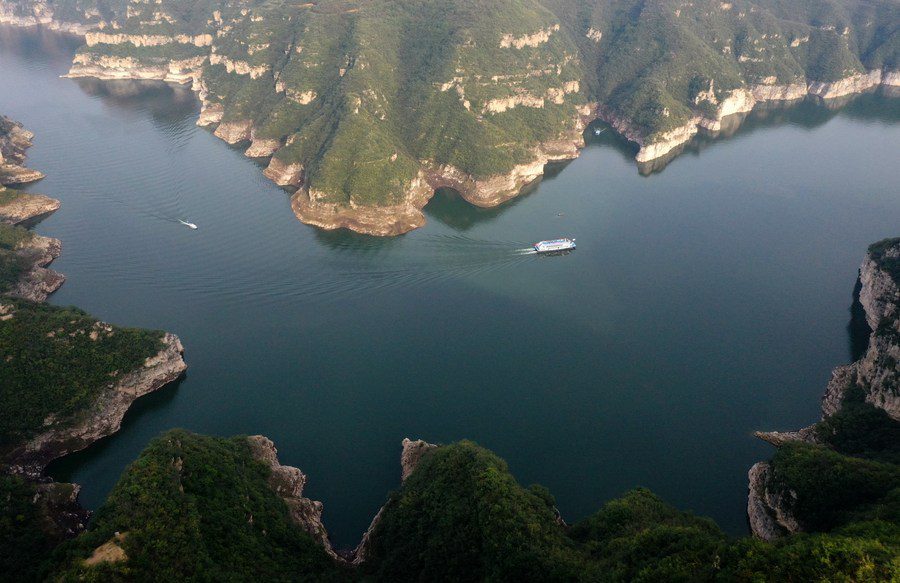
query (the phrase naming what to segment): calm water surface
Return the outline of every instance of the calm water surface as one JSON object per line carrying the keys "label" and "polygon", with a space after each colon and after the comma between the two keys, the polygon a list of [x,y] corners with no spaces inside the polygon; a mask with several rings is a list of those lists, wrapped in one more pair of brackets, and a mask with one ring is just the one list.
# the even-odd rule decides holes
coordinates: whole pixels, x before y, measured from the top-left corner
{"label": "calm water surface", "polygon": [[[286,193],[265,180],[253,162],[194,124],[199,108],[191,92],[167,87],[61,79],[78,43],[60,36],[0,28],[0,111],[21,121],[37,135],[28,163],[48,175],[30,189],[62,199],[63,207],[36,230],[64,241],[64,253],[54,266],[69,278],[51,302],[75,305],[116,324],[167,329],[182,336],[190,369],[185,380],[141,401],[117,435],[53,467],[55,477],[84,483],[82,499],[90,508],[99,505],[121,472],[155,434],[176,426],[214,435],[265,434],[276,442],[282,462],[300,467],[310,476],[306,494],[325,502],[325,521],[338,546],[353,546],[399,477],[399,441],[408,435],[442,443],[470,437],[505,458],[520,482],[548,485],[567,520],[577,520],[633,486],[646,485],[676,505],[712,517],[733,534],[745,533],[746,471],[771,450],[750,436],[755,429],[791,429],[813,421],[831,368],[850,359],[849,308],[857,267],[869,242],[900,234],[900,110],[897,102],[867,95],[838,113],[806,105],[749,120],[733,138],[701,144],[660,173],[642,177],[628,148],[607,131],[577,159],[527,195],[498,209],[480,210],[442,192],[427,207],[428,224],[418,231],[390,240],[318,231],[294,220]],[[578,237],[579,249],[566,257],[542,258],[516,253],[531,241],[563,235]],[[183,216],[201,227],[193,232],[172,221]]]}

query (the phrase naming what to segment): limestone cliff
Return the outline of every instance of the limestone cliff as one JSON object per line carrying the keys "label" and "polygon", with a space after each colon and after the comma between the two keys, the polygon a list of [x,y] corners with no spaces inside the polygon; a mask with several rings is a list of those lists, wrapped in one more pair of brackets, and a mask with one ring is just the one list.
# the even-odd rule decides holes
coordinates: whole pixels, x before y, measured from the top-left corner
{"label": "limestone cliff", "polygon": [[271,470],[269,485],[285,502],[289,508],[292,521],[308,533],[325,548],[329,555],[337,559],[329,541],[327,532],[322,522],[323,504],[301,496],[308,477],[297,468],[281,465],[277,457],[277,451],[273,442],[264,436],[256,435],[247,438],[255,458],[267,464]]}
{"label": "limestone cliff", "polygon": [[35,181],[43,178],[43,174],[35,170],[28,169],[23,166],[26,150],[32,145],[33,133],[23,128],[22,125],[0,115],[0,185],[21,184]]}
{"label": "limestone cliff", "polygon": [[41,195],[21,192],[0,188],[0,223],[16,225],[30,221],[54,212],[60,208],[60,201]]}
{"label": "limestone cliff", "polygon": [[57,239],[34,235],[27,240],[18,245],[14,252],[26,267],[13,284],[5,293],[9,296],[39,302],[45,301],[49,295],[58,289],[65,282],[65,276],[46,267],[61,254],[61,242]]}
{"label": "limestone cliff", "polygon": [[[859,300],[871,332],[867,349],[861,360],[835,368],[822,400],[822,419],[839,412],[845,396],[850,389],[859,389],[865,401],[884,410],[891,418],[900,419],[900,326],[900,238],[882,241],[871,246],[859,272]],[[751,468],[749,475],[748,515],[753,533],[766,541],[786,533],[798,532],[802,527],[791,514],[788,500],[793,494],[769,488],[772,469],[768,464],[761,462]],[[791,432],[757,432],[756,436],[776,446],[780,446],[792,441],[817,442],[815,425]]]}

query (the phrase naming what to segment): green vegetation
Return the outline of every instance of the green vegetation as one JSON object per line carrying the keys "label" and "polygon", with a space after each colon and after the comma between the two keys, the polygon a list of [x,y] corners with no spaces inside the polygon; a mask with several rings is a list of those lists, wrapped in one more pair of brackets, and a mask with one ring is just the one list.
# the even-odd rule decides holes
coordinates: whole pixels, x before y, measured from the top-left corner
{"label": "green vegetation", "polygon": [[41,507],[33,502],[37,494],[35,485],[19,477],[0,475],[0,571],[6,581],[37,581],[40,566],[44,559],[61,540],[48,535]]}
{"label": "green vegetation", "polygon": [[[191,581],[245,580],[480,581],[748,581],[890,581],[900,577],[900,528],[897,515],[883,511],[899,499],[895,492],[841,515],[841,526],[828,533],[798,534],[770,543],[748,538],[730,539],[710,520],[676,510],[645,489],[637,489],[604,505],[597,513],[568,528],[559,520],[551,494],[541,486],[521,487],[500,458],[469,441],[443,446],[426,454],[399,490],[391,494],[370,539],[365,562],[356,570],[336,563],[303,528],[292,522],[287,504],[271,489],[269,466],[254,459],[246,437],[215,438],[173,430],[152,441],[136,461],[131,464],[83,534],[46,554],[53,542],[42,505],[28,504],[35,487],[15,478],[0,483],[0,499],[6,499],[0,532],[8,572],[59,580],[116,581],[184,580]],[[866,462],[834,473],[884,487],[883,464]],[[846,489],[836,494],[823,493],[814,501],[798,481],[800,500],[823,507],[847,505]],[[819,450],[794,448],[788,455],[814,457]],[[808,465],[781,457],[775,460],[776,467]]]}
{"label": "green vegetation", "polygon": [[815,429],[816,438],[822,443],[842,454],[896,464],[900,464],[900,422],[891,418],[884,410],[864,402],[861,390],[856,387],[854,393],[861,393],[857,400],[846,396],[841,410],[818,424]]}
{"label": "green vegetation", "polygon": [[494,455],[470,442],[461,442],[429,453],[399,491],[392,495],[372,536],[364,571],[378,581],[462,581],[507,580],[540,581],[573,580],[586,572],[587,564],[556,520],[554,512],[547,499],[520,487],[509,473],[505,463]]}
{"label": "green vegetation", "polygon": [[[55,579],[97,581],[322,581],[343,579],[343,572],[308,534],[292,522],[287,505],[268,485],[269,467],[253,458],[246,438],[238,437],[227,439],[195,435],[182,430],[173,430],[152,441],[136,461],[129,466],[103,506],[98,510],[87,532],[59,549],[53,559]],[[127,560],[86,566],[83,561],[99,547],[110,540],[124,550]]]}
{"label": "green vegetation", "polygon": [[791,443],[779,448],[772,461],[774,473],[772,487],[782,491],[791,490],[797,494],[791,505],[792,512],[806,529],[813,531],[828,531],[854,521],[865,520],[883,520],[900,522],[900,466],[893,464],[844,455],[825,447],[801,443]]}
{"label": "green vegetation", "polygon": [[570,533],[572,538],[582,543],[593,560],[597,562],[609,581],[712,580],[721,566],[715,559],[724,553],[729,542],[713,521],[675,510],[646,489],[638,489],[626,494],[623,498],[609,502],[596,514],[573,526]]}
{"label": "green vegetation", "polygon": [[[20,246],[30,241],[33,235],[24,228],[11,226],[0,223],[0,293],[7,291],[17,282],[22,273],[28,269],[31,263],[28,257],[19,251]],[[4,196],[1,191],[0,196]]]}
{"label": "green vegetation", "polygon": [[860,515],[865,521],[851,522],[832,534],[794,535],[773,544],[747,538],[732,541],[710,520],[673,509],[647,490],[638,489],[606,504],[600,511],[567,529],[556,521],[552,498],[543,488],[524,489],[513,480],[502,460],[468,441],[439,448],[427,455],[398,492],[392,493],[371,539],[370,549],[363,567],[363,579],[379,581],[436,580],[635,581],[885,581],[900,576],[900,541],[897,517]]}
{"label": "green vegetation", "polygon": [[7,315],[0,322],[0,354],[4,355],[4,363],[0,370],[0,408],[4,413],[0,418],[0,452],[40,430],[49,417],[58,420],[75,419],[81,411],[90,406],[95,398],[119,377],[141,366],[146,358],[155,354],[161,349],[162,332],[108,326],[97,321],[81,310],[37,304],[21,300],[2,300]]}

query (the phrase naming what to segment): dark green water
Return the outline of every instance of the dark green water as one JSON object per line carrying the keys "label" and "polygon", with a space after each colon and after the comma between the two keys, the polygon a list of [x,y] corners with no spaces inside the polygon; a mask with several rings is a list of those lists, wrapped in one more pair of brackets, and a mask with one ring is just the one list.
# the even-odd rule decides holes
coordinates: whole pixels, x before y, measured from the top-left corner
{"label": "dark green water", "polygon": [[[318,231],[293,219],[287,194],[264,179],[254,163],[195,125],[198,107],[191,93],[162,86],[61,80],[76,45],[57,36],[0,28],[0,109],[38,134],[28,162],[49,176],[29,189],[62,199],[63,208],[36,229],[63,241],[64,253],[54,266],[69,278],[52,303],[77,305],[112,323],[168,329],[182,336],[190,369],[185,380],[145,399],[127,417],[121,433],[53,467],[54,476],[84,484],[83,502],[98,506],[124,467],[154,435],[175,426],[210,434],[262,433],[276,441],[282,462],[298,466],[309,475],[308,495],[325,502],[325,521],[338,546],[353,546],[399,477],[399,442],[406,435],[441,443],[468,437],[498,452],[523,484],[538,482],[551,488],[567,521],[577,520],[634,485],[648,486],[678,506],[713,517],[731,533],[744,533],[747,469],[771,450],[750,436],[754,429],[793,429],[817,419],[819,398],[834,366],[850,360],[849,309],[857,268],[869,242],[900,234],[900,112],[897,101],[866,95],[838,113],[807,105],[749,120],[734,137],[701,145],[649,178],[639,175],[629,149],[608,132],[533,192],[497,210],[478,210],[443,192],[427,206],[428,225],[414,233],[387,240]],[[568,257],[542,258],[515,253],[536,239],[576,235],[580,248]],[[178,216],[200,224],[193,232],[171,221]]]}

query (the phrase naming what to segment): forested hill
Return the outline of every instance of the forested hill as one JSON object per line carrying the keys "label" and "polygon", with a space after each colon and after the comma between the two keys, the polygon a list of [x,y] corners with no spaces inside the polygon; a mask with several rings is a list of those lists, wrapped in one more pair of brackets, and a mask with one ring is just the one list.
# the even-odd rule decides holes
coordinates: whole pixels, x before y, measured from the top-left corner
{"label": "forested hill", "polygon": [[75,58],[71,75],[113,78],[154,78],[193,83],[204,103],[201,123],[216,126],[216,134],[232,143],[249,144],[248,155],[271,158],[266,174],[280,184],[305,187],[293,208],[302,220],[325,227],[344,226],[378,234],[395,234],[423,224],[420,210],[437,186],[451,186],[476,205],[491,206],[516,195],[524,184],[540,176],[546,161],[577,156],[583,123],[600,115],[641,146],[641,161],[666,156],[701,128],[716,130],[721,116],[746,110],[761,101],[788,101],[806,96],[837,97],[884,85],[900,85],[900,8],[894,0],[603,0],[407,0],[403,2],[334,0],[300,3],[283,0],[0,0],[0,20],[23,25],[39,22],[85,34],[86,44]]}

